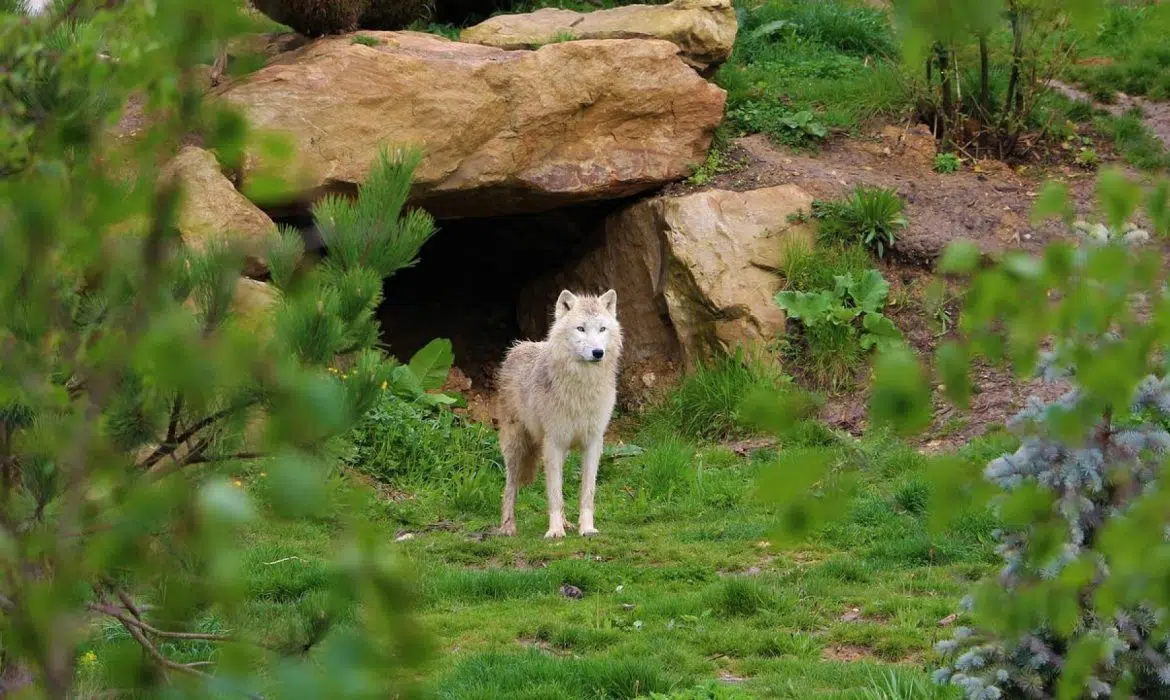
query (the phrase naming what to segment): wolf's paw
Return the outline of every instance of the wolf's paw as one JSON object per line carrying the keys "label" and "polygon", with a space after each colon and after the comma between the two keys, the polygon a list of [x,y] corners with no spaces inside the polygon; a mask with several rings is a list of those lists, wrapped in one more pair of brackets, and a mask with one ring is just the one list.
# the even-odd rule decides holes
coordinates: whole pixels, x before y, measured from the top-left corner
{"label": "wolf's paw", "polygon": [[581,530],[579,534],[585,537],[589,537],[596,536],[600,534],[598,530],[594,528],[587,528]]}
{"label": "wolf's paw", "polygon": [[557,528],[551,528],[546,532],[545,537],[547,539],[559,539],[565,537],[565,531],[563,527]]}
{"label": "wolf's paw", "polygon": [[506,524],[502,524],[497,530],[497,534],[504,536],[515,536],[517,533],[517,529],[515,523],[508,523]]}

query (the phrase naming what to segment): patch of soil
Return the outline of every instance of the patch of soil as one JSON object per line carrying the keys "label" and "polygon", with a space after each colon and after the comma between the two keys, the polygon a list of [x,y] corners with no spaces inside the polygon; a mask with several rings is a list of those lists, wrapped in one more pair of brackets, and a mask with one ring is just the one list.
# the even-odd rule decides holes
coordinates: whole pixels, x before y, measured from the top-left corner
{"label": "patch of soil", "polygon": [[[946,399],[943,386],[936,380],[932,382],[933,417],[931,426],[920,436],[910,441],[925,453],[936,453],[956,448],[985,433],[992,426],[1005,423],[1023,407],[1030,395],[1045,401],[1055,400],[1069,390],[1068,384],[1018,380],[1009,368],[992,367],[984,363],[975,363],[971,371],[972,393],[968,409],[958,409]],[[907,342],[926,365],[930,364],[939,343],[954,335],[953,327],[942,328],[924,298],[928,287],[934,278],[930,272],[915,267],[903,266],[888,262],[877,265],[891,286],[890,303],[885,312],[902,332]],[[857,390],[828,396],[820,417],[826,424],[859,437],[866,429],[869,394],[863,378]],[[952,319],[957,319],[961,300],[956,296],[948,296],[949,301],[943,307]]]}
{"label": "patch of soil", "polygon": [[682,183],[669,187],[667,192],[680,194],[710,187],[739,191],[793,183],[820,199],[835,199],[845,196],[857,185],[892,188],[905,200],[909,225],[890,254],[896,261],[929,268],[950,241],[964,238],[977,244],[985,253],[996,254],[1011,249],[1038,251],[1048,242],[1066,234],[1061,224],[1052,220],[1034,226],[1028,219],[1035,199],[1045,179],[1056,175],[1067,182],[1077,213],[1086,213],[1093,199],[1093,173],[1065,167],[1054,172],[1031,166],[1013,168],[996,160],[980,160],[953,174],[934,173],[935,139],[925,125],[902,127],[890,125],[858,138],[830,139],[817,154],[803,153],[775,146],[762,134],[736,139],[732,158],[745,166],[735,171],[718,175],[704,188]]}
{"label": "patch of soil", "polygon": [[821,658],[827,661],[852,662],[869,662],[878,660],[877,656],[872,649],[863,646],[853,645],[833,645],[822,649]]}

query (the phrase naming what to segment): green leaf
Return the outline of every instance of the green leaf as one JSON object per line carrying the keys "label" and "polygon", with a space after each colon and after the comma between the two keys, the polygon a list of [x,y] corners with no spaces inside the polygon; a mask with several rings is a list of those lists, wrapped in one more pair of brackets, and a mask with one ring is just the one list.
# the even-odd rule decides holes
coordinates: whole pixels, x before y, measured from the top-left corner
{"label": "green leaf", "polygon": [[1058,216],[1067,222],[1071,222],[1075,213],[1072,206],[1067,187],[1064,183],[1049,181],[1043,187],[1033,207],[1032,218],[1033,223],[1038,223],[1048,218]]}
{"label": "green leaf", "polygon": [[922,430],[930,424],[932,414],[930,391],[922,370],[912,352],[901,346],[881,354],[875,363],[874,378],[870,409],[871,418],[875,425],[888,425],[900,434],[909,434]]}
{"label": "green leaf", "polygon": [[1132,215],[1141,201],[1142,191],[1139,185],[1129,180],[1121,170],[1114,168],[1101,172],[1098,182],[1097,194],[1100,204],[1103,209],[1110,227],[1115,230],[1120,230]]}
{"label": "green leaf", "polygon": [[879,313],[870,313],[863,316],[863,327],[866,332],[861,335],[860,342],[862,348],[868,350],[876,347],[881,351],[889,350],[903,341],[902,333],[890,319]]}
{"label": "green leaf", "polygon": [[848,286],[848,291],[856,306],[870,314],[879,313],[885,306],[889,290],[889,284],[877,270],[869,269],[859,279]]}
{"label": "green leaf", "polygon": [[812,293],[785,291],[777,294],[775,298],[776,303],[792,318],[802,321],[809,325],[826,318],[833,305],[833,301],[827,293]]}
{"label": "green leaf", "polygon": [[410,370],[418,379],[425,392],[439,388],[446,380],[454,360],[451,340],[439,338],[433,340],[417,352],[411,359],[409,363]]}
{"label": "green leaf", "polygon": [[953,341],[947,341],[940,346],[937,352],[937,366],[940,377],[945,387],[945,394],[953,402],[961,408],[967,408],[971,391],[971,382],[969,376],[969,359],[965,347]]}
{"label": "green leaf", "polygon": [[968,274],[974,272],[978,266],[982,255],[977,245],[971,241],[961,240],[956,240],[947,245],[938,263],[938,271],[944,274]]}

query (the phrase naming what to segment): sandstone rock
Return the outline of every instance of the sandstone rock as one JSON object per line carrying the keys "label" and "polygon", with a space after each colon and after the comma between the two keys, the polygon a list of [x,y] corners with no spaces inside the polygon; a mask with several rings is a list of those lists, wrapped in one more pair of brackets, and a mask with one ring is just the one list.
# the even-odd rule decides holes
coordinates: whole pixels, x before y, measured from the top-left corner
{"label": "sandstone rock", "polygon": [[[704,157],[721,117],[726,93],[701,78],[680,59],[673,43],[651,40],[598,40],[551,44],[534,51],[508,51],[411,32],[365,32],[383,43],[373,47],[354,43],[350,37],[327,37],[276,59],[266,67],[212,92],[221,100],[240,106],[254,127],[291,134],[300,159],[286,170],[308,172],[310,179],[296,196],[308,201],[326,190],[351,191],[367,175],[381,145],[417,145],[426,157],[417,171],[412,200],[440,218],[543,211],[576,202],[629,196],[687,175]],[[257,158],[248,158],[245,178],[263,168]]]}
{"label": "sandstone rock", "polygon": [[273,326],[272,310],[277,301],[277,291],[271,286],[263,282],[246,278],[239,278],[231,306],[232,313],[236,314],[243,326],[260,334],[270,334]]}
{"label": "sandstone rock", "polygon": [[225,237],[240,244],[246,255],[244,274],[257,277],[265,272],[264,254],[267,236],[276,227],[270,218],[235,189],[232,183],[221,171],[215,155],[198,147],[187,146],[164,169],[163,178],[178,178],[181,183],[183,198],[179,213],[178,227],[185,243],[195,249],[201,249],[210,240],[220,237]]}
{"label": "sandstone rock", "polygon": [[551,301],[562,286],[592,292],[611,287],[618,291],[620,319],[628,341],[622,365],[637,367],[640,377],[647,363],[668,363],[679,358],[689,366],[736,347],[758,348],[783,331],[785,316],[772,299],[781,282],[774,271],[791,245],[811,245],[811,231],[806,225],[788,221],[788,215],[811,206],[812,196],[792,184],[751,191],[739,192],[712,190],[687,195],[658,197],[638,202],[606,219],[600,247],[587,254],[576,266],[538,281],[521,298],[519,313],[521,328],[534,338],[542,335]]}
{"label": "sandstone rock", "polygon": [[567,39],[662,39],[678,45],[683,58],[696,68],[705,70],[722,63],[730,56],[738,27],[737,19],[731,0],[675,0],[667,5],[630,5],[586,13],[554,8],[545,8],[526,14],[498,15],[462,31],[460,41],[511,49],[531,48]]}

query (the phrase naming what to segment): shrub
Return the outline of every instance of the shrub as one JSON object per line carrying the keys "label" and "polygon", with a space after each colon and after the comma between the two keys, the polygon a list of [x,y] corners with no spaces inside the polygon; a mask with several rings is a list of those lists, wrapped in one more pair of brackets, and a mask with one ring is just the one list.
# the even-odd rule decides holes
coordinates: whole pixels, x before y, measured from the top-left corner
{"label": "shrub", "polygon": [[371,0],[252,0],[255,7],[273,20],[288,26],[297,32],[310,37],[349,32],[358,28],[359,22],[369,6]]}
{"label": "shrub", "polygon": [[344,459],[352,467],[398,489],[418,489],[422,486],[442,493],[463,512],[482,513],[495,508],[498,495],[498,475],[502,473],[502,463],[494,431],[483,425],[469,421],[450,411],[408,400],[386,389],[371,409],[349,435],[349,449]]}
{"label": "shrub", "polygon": [[845,386],[864,353],[874,348],[884,349],[901,342],[901,333],[881,311],[885,307],[889,286],[879,272],[871,269],[856,279],[850,275],[838,276],[834,289],[816,292],[782,291],[775,298],[777,304],[793,319],[802,323],[805,361],[816,383],[835,389]]}
{"label": "shrub", "polygon": [[823,244],[810,247],[800,246],[793,246],[785,252],[785,257],[779,266],[785,281],[784,288],[789,290],[811,292],[831,290],[836,287],[836,277],[850,275],[857,278],[864,274],[872,266],[871,258],[865,249],[857,245],[833,244]]}
{"label": "shrub", "polygon": [[822,201],[814,202],[813,210],[819,221],[818,238],[821,242],[829,244],[861,244],[872,250],[880,257],[896,243],[898,232],[909,224],[902,213],[904,205],[897,193],[891,189],[857,186],[851,195],[843,200],[826,202]]}
{"label": "shrub", "polygon": [[[1005,565],[997,580],[977,591],[968,606],[1000,610],[1024,604],[1050,587],[1074,586],[1085,603],[1100,595],[1115,595],[1109,577],[1109,556],[1097,548],[1110,543],[1109,518],[1128,515],[1161,472],[1170,443],[1170,434],[1164,427],[1170,416],[1170,380],[1150,376],[1140,385],[1129,411],[1144,418],[1117,425],[1108,417],[1077,440],[1071,440],[1048,427],[1059,415],[1077,406],[1076,392],[1053,404],[1044,404],[1035,399],[1014,419],[1014,425],[1029,432],[1018,449],[989,463],[984,475],[1006,493],[1000,510],[1015,524],[1000,536],[999,550]],[[953,639],[939,645],[939,650],[954,661],[936,674],[936,680],[962,687],[968,698],[1025,697],[1031,692],[1055,693],[1068,658],[1079,657],[1086,663],[1074,680],[1085,694],[1110,697],[1118,686],[1129,689],[1121,696],[1155,697],[1166,692],[1170,661],[1164,650],[1170,638],[1160,628],[1157,611],[1148,605],[1121,606],[1101,616],[1091,603],[1063,610],[1044,607],[1023,618],[982,630],[960,628]],[[1022,523],[1020,507],[1039,515],[1050,508],[1053,516]]]}

